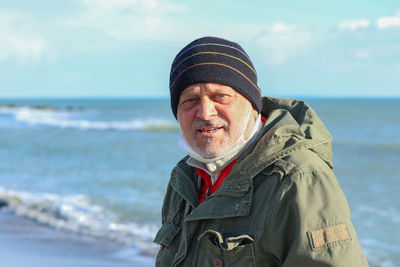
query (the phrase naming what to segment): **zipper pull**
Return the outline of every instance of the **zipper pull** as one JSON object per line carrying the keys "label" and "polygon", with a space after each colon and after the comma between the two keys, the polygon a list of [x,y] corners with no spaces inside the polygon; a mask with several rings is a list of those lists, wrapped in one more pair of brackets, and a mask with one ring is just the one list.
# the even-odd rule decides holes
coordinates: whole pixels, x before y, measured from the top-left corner
{"label": "zipper pull", "polygon": [[210,189],[209,187],[206,191],[206,193],[204,197],[204,200],[206,200],[209,196],[211,190]]}

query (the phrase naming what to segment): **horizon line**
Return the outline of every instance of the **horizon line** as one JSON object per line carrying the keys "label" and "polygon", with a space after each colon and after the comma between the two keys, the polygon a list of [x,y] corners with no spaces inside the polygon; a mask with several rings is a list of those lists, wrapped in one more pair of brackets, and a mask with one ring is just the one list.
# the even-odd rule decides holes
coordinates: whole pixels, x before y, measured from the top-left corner
{"label": "horizon line", "polygon": [[[125,100],[146,99],[169,100],[171,96],[134,96],[129,96],[0,96],[0,100],[69,100],[67,99],[76,100],[80,99],[91,100],[102,100],[106,99]],[[385,95],[381,96],[371,95],[276,95],[268,95],[268,97],[288,98],[293,99],[305,98],[310,99],[400,99],[400,95]]]}

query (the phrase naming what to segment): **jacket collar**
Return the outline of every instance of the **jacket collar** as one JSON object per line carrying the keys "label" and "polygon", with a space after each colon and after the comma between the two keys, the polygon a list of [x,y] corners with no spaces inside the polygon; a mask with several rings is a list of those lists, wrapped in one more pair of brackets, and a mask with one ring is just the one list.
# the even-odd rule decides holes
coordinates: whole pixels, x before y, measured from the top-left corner
{"label": "jacket collar", "polygon": [[173,170],[171,176],[170,184],[173,189],[185,199],[187,203],[188,203],[193,207],[199,206],[198,191],[195,185],[196,181],[195,182],[196,176],[194,170],[189,166],[185,164],[187,157],[185,157]]}

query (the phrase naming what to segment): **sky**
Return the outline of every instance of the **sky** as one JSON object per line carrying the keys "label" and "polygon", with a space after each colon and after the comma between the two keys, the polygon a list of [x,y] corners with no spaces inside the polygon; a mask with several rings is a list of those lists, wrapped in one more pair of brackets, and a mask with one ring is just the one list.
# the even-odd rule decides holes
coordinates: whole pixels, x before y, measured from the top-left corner
{"label": "sky", "polygon": [[169,97],[168,87],[170,66],[176,54],[189,42],[202,36],[217,36],[238,42],[250,56],[258,73],[258,84],[264,95],[291,97],[299,96],[332,97],[400,97],[400,0],[351,0],[264,1],[204,0],[200,1],[180,0],[22,0],[18,1],[0,0],[0,98],[34,98],[115,97],[120,98],[143,97]]}

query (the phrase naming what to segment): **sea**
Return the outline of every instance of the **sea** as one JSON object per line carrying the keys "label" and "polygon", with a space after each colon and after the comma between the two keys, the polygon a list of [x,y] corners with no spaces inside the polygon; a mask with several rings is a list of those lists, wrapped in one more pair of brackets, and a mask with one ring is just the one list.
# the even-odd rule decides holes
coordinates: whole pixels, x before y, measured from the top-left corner
{"label": "sea", "polygon": [[[160,214],[163,198],[171,171],[177,161],[185,155],[176,145],[180,137],[179,125],[171,113],[169,99],[0,99],[0,206],[5,201],[13,214],[33,220],[47,227],[73,234],[85,235],[122,244],[125,249],[132,249],[154,259],[158,248],[151,242],[161,224]],[[400,267],[400,99],[357,99],[305,98],[307,102],[315,109],[333,136],[334,171],[348,199],[352,214],[352,220],[357,230],[362,247],[371,267]]]}

